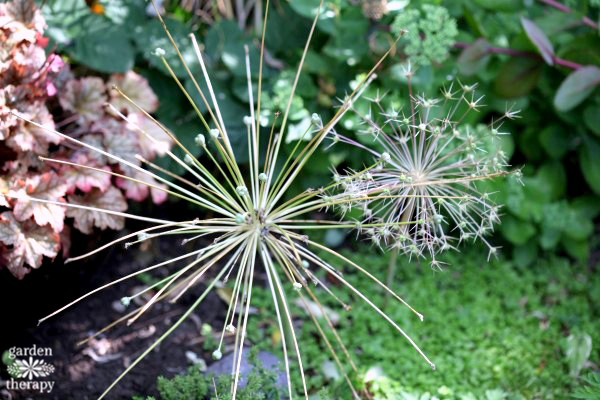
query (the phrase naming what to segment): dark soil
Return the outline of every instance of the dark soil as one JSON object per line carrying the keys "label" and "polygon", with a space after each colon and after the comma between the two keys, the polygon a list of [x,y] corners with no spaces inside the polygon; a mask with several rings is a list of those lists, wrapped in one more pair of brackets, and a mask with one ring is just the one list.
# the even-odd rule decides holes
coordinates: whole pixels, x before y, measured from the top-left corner
{"label": "dark soil", "polygon": [[[143,284],[139,279],[133,278],[91,296],[69,309],[37,326],[38,319],[52,312],[90,290],[137,270],[196,248],[188,245],[183,249],[178,238],[171,237],[166,239],[153,239],[149,246],[134,246],[125,251],[121,244],[86,259],[65,265],[61,260],[47,263],[21,281],[17,281],[4,269],[0,270],[0,300],[4,314],[0,331],[0,353],[14,346],[23,347],[51,347],[52,357],[43,358],[57,369],[47,379],[56,382],[51,394],[41,395],[37,392],[0,390],[0,398],[19,399],[96,399],[126,367],[150,345],[184,312],[203,291],[203,282],[195,286],[175,304],[164,302],[157,304],[131,326],[121,324],[84,345],[78,347],[77,343],[125,314],[119,310],[119,299]],[[200,332],[201,322],[222,327],[226,307],[216,293],[210,293],[191,318],[187,320],[154,351],[132,370],[108,395],[106,399],[128,399],[135,395],[155,395],[157,376],[172,376],[186,370],[189,364],[184,353],[189,350],[209,361],[212,350],[204,352]],[[74,235],[72,255],[81,254],[117,237],[114,233],[102,233],[90,240],[90,236]],[[0,364],[0,379],[8,379],[5,366]],[[133,231],[147,226],[129,223],[128,230]],[[164,271],[175,271],[178,265],[158,269]]]}

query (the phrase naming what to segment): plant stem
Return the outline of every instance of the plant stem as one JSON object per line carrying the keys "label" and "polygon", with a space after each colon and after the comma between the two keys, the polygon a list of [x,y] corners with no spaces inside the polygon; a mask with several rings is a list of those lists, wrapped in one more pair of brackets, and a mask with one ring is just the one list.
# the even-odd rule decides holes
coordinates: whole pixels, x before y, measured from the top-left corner
{"label": "plant stem", "polygon": [[[538,0],[542,3],[568,14],[573,12],[573,10],[567,6],[560,3],[554,0]],[[588,17],[584,15],[581,22],[586,25],[592,28],[593,29],[597,30],[599,29],[598,24],[593,21]]]}
{"label": "plant stem", "polygon": [[[523,51],[509,48],[493,47],[487,47],[487,54],[503,54],[508,55],[514,57],[521,57],[537,59],[541,59],[540,55],[536,53],[528,51]],[[575,70],[580,69],[582,65],[569,60],[565,60],[555,56],[552,57],[554,63],[563,67]],[[455,48],[463,49],[468,47],[472,44],[461,42],[456,42],[454,45]]]}

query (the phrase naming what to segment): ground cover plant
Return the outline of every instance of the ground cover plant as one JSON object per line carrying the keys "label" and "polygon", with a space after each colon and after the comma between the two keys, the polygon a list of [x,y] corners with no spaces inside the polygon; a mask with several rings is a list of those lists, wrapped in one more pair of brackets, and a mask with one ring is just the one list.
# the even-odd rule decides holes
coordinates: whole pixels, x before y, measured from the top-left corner
{"label": "ground cover plant", "polygon": [[[595,344],[600,338],[597,304],[600,295],[597,271],[579,263],[571,263],[565,258],[551,257],[530,268],[520,268],[504,257],[481,266],[486,256],[485,246],[479,246],[460,255],[448,254],[441,257],[453,267],[443,272],[433,272],[425,263],[416,268],[413,263],[401,262],[392,289],[401,287],[412,304],[419,306],[432,305],[432,311],[416,333],[416,337],[433,349],[438,369],[432,374],[407,347],[394,344],[394,332],[387,328],[365,307],[357,304],[350,318],[335,319],[340,337],[354,349],[360,373],[355,379],[368,387],[374,399],[564,399],[572,393],[590,394],[593,399],[593,383],[597,372],[589,372],[600,357],[598,348],[594,346],[589,356],[572,363],[568,346],[572,336],[588,335]],[[347,398],[349,394],[341,381],[341,376],[322,344],[313,339],[317,333],[312,324],[304,322],[299,332],[299,340],[308,357],[305,368],[315,371],[307,381],[314,394],[324,386],[329,394],[324,398]],[[259,288],[255,292],[255,304],[263,318],[254,318],[251,340],[257,348],[278,353],[276,322],[269,316],[273,306],[265,289]],[[347,256],[372,266],[373,273],[385,274],[388,266],[387,258],[372,255],[369,247],[362,245],[356,250],[344,252]],[[364,284],[359,275],[348,272],[346,279],[366,291],[371,298],[383,301],[386,296],[383,292]],[[302,305],[296,302],[292,307],[292,314],[303,315]],[[327,300],[323,302],[330,315],[335,314],[334,303]],[[392,313],[409,325],[409,320],[389,307]],[[581,366],[585,366],[575,378],[571,372]]]}

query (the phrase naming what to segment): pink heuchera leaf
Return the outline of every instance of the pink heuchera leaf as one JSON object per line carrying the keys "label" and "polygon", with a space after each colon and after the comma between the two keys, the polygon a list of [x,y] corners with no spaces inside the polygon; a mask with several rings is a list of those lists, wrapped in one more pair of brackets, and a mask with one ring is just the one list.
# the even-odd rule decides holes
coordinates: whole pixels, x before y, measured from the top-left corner
{"label": "pink heuchera leaf", "polygon": [[55,204],[50,204],[32,201],[22,197],[30,197],[45,200],[64,202],[63,196],[66,194],[67,186],[54,172],[48,172],[28,178],[24,181],[18,181],[17,184],[20,188],[16,190],[12,190],[11,194],[19,198],[17,200],[13,210],[15,217],[20,221],[24,221],[33,216],[36,223],[41,226],[48,224],[58,233],[63,229],[65,213],[65,208]]}
{"label": "pink heuchera leaf", "polygon": [[[90,191],[94,188],[98,188],[99,190],[104,192],[111,185],[111,178],[110,174],[86,168],[76,167],[65,165],[60,169],[60,174],[67,184],[67,193],[73,194],[76,188],[86,193]],[[98,168],[110,172],[110,168],[107,166],[96,167],[93,162],[88,161],[87,157],[84,154],[80,153],[73,156],[70,161],[82,165]]]}
{"label": "pink heuchera leaf", "polygon": [[[143,109],[149,113],[155,112],[158,107],[158,98],[150,87],[146,79],[132,71],[130,71],[125,74],[118,74],[112,75],[108,82],[108,88],[115,86]],[[110,89],[111,104],[119,110],[127,110],[128,113],[135,113],[140,111],[115,90]]]}
{"label": "pink heuchera leaf", "polygon": [[13,44],[25,40],[32,43],[36,41],[36,33],[44,31],[46,25],[43,17],[37,8],[34,0],[17,0],[0,5],[0,27],[12,33],[10,40]]}
{"label": "pink heuchera leaf", "polygon": [[[127,129],[125,124],[110,118],[104,118],[101,122],[94,125],[94,128],[103,132],[103,144],[106,152],[130,162],[136,165],[140,163],[135,157],[140,152],[137,133]],[[115,159],[108,159],[109,163],[114,164],[118,163]]]}
{"label": "pink heuchera leaf", "polygon": [[[91,234],[93,226],[103,229],[109,228],[118,230],[123,228],[124,224],[124,217],[107,214],[99,210],[92,210],[73,208],[67,209],[67,216],[74,218],[74,227],[86,234]],[[127,210],[127,203],[120,190],[111,185],[105,192],[95,189],[82,196],[76,195],[69,195],[68,198],[69,203],[79,205],[95,208],[103,210],[108,210],[121,212]]]}
{"label": "pink heuchera leaf", "polygon": [[[128,115],[128,119],[130,122],[130,129],[137,132],[140,154],[147,159],[152,159],[158,156],[164,156],[171,147],[173,143],[172,138],[165,133],[159,126],[145,115],[138,113]],[[150,139],[148,136],[149,136],[155,140]]]}
{"label": "pink heuchera leaf", "polygon": [[[130,180],[121,178],[117,178],[116,183],[117,186],[125,191],[125,196],[136,201],[144,201],[150,192],[153,202],[156,204],[160,204],[165,201],[167,197],[167,193],[159,189],[150,187],[142,183],[140,183]],[[127,173],[126,175],[143,182],[149,183],[158,187],[166,189],[166,185],[157,183],[151,176],[138,171],[132,171],[132,173]]]}
{"label": "pink heuchera leaf", "polygon": [[79,115],[78,121],[83,124],[90,122],[99,120],[104,114],[104,110],[103,106],[106,101],[105,88],[104,82],[100,78],[94,77],[88,77],[77,80],[71,80],[67,82],[64,88],[59,95],[59,101],[61,105],[65,110],[73,112]]}
{"label": "pink heuchera leaf", "polygon": [[[6,141],[7,145],[17,151],[31,151],[39,155],[47,155],[49,144],[57,144],[61,142],[61,137],[27,122],[23,121],[19,121],[17,127]],[[44,104],[34,104],[29,107],[26,112],[30,119],[50,129],[54,129],[54,123],[52,115],[51,115]]]}
{"label": "pink heuchera leaf", "polygon": [[12,213],[8,211],[0,214],[0,242],[13,247],[4,253],[7,263],[7,267],[16,278],[21,279],[31,270],[25,267],[25,263],[32,268],[38,268],[42,262],[43,256],[54,258],[58,253],[60,246],[60,241],[59,234],[55,232],[48,226],[39,226],[30,220],[24,222],[20,222],[14,217]]}

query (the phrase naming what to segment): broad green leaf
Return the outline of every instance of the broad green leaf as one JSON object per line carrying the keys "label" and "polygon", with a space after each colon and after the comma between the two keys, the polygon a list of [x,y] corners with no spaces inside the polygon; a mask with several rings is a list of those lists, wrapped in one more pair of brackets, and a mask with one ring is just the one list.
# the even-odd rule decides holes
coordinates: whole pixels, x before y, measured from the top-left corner
{"label": "broad green leaf", "polygon": [[521,23],[527,35],[531,41],[536,47],[540,53],[545,62],[549,65],[554,65],[554,49],[551,42],[543,31],[532,21],[526,18],[521,17]]}
{"label": "broad green leaf", "polygon": [[529,58],[519,58],[515,57],[508,60],[501,66],[494,83],[494,88],[496,93],[505,98],[514,98],[524,96],[530,93],[534,89],[537,84],[538,80],[543,64],[537,60]]}
{"label": "broad green leaf", "polygon": [[[158,48],[163,49],[166,53],[165,58],[168,63],[177,77],[187,77],[188,75],[176,51],[164,31],[161,24],[158,20],[152,20],[140,26],[135,26],[133,38],[138,49],[146,60],[153,66],[159,69],[164,73],[168,75],[168,70],[160,59],[154,55],[154,51]],[[179,21],[166,18],[165,22],[186,63],[193,72],[199,64],[189,37],[189,29]]]}
{"label": "broad green leaf", "polygon": [[463,50],[457,60],[457,65],[460,73],[467,76],[475,74],[477,72],[486,65],[490,57],[488,50],[489,45],[485,39],[481,38]]}
{"label": "broad green leaf", "polygon": [[80,63],[85,65],[97,71],[107,73],[124,73],[133,68],[135,56],[134,51],[125,29],[116,26],[106,30],[102,34],[94,33],[87,35],[79,36],[75,42],[74,48],[69,52],[72,57]]}
{"label": "broad green leaf", "polygon": [[589,137],[585,137],[579,152],[579,160],[581,169],[585,179],[595,193],[600,195],[600,144],[596,139]]}
{"label": "broad green leaf", "polygon": [[570,110],[577,106],[590,95],[595,88],[600,82],[600,68],[593,66],[585,66],[571,73],[561,84],[554,98],[554,105],[557,110],[565,112]]}

